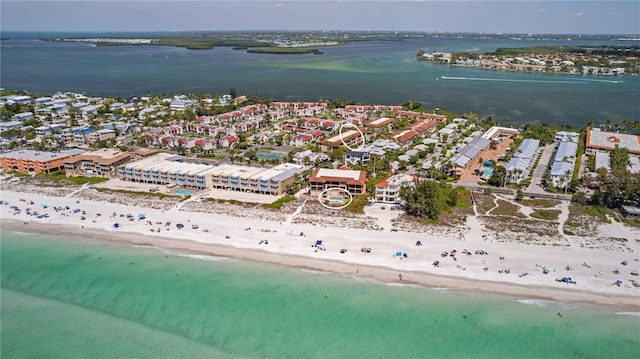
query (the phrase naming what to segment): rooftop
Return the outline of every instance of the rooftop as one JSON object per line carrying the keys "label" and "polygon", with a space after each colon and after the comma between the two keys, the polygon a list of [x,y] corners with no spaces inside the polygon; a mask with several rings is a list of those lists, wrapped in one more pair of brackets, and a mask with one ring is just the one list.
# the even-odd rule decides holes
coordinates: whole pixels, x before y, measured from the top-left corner
{"label": "rooftop", "polygon": [[612,150],[617,147],[626,148],[632,153],[640,153],[640,136],[601,131],[597,129],[593,129],[587,132],[586,146],[588,147],[601,149]]}
{"label": "rooftop", "polygon": [[130,158],[131,154],[127,152],[120,151],[119,149],[108,149],[104,148],[106,149],[101,149],[76,155],[66,160],[65,159],[65,163],[72,163],[80,161],[91,161],[102,164],[111,164],[125,159]]}
{"label": "rooftop", "polygon": [[65,158],[84,152],[78,149],[73,149],[62,152],[49,152],[30,150],[25,150],[11,151],[0,155],[0,158],[14,158],[24,160],[38,161],[42,162]]}

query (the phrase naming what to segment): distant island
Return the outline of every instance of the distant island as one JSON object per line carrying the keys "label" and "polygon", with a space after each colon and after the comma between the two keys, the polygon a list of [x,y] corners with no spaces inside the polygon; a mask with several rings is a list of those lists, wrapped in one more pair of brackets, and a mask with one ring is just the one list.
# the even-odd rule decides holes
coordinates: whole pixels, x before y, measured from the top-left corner
{"label": "distant island", "polygon": [[[527,40],[533,41],[540,40],[571,40],[632,41],[638,41],[638,37],[627,35],[614,35],[540,34],[494,34],[438,32],[394,31],[246,31],[234,32],[220,31],[218,32],[185,32],[146,34],[141,38],[140,34],[134,35],[122,34],[122,36],[87,36],[56,38],[42,38],[43,41],[62,42],[86,42],[101,46],[146,45],[183,47],[192,50],[205,50],[222,46],[231,47],[238,50],[249,50],[253,53],[292,54],[310,53],[321,54],[317,47],[344,45],[350,42],[361,41],[402,41],[412,38],[469,38]],[[306,51],[285,51],[278,49],[302,48]]]}
{"label": "distant island", "polygon": [[40,39],[44,41],[61,42],[80,42],[91,43],[97,46],[151,45],[183,47],[192,50],[207,50],[216,47],[231,47],[236,50],[246,50],[250,53],[291,54],[323,54],[317,47],[344,45],[349,41],[380,40],[388,41],[393,39],[384,35],[378,35],[374,37],[354,34],[347,35],[343,34],[309,33],[297,33],[293,32],[281,33],[268,32],[264,33],[232,33],[224,32],[222,33],[186,34],[172,35],[150,35],[143,38],[126,36],[118,37],[78,37],[47,39]]}
{"label": "distant island", "polygon": [[471,52],[436,52],[428,53],[421,49],[417,53],[417,59],[454,66],[475,67],[484,69],[529,72],[560,73],[602,75],[615,75],[630,74],[637,75],[640,71],[640,46],[540,46],[538,47],[508,48],[499,48],[495,51],[482,54]]}

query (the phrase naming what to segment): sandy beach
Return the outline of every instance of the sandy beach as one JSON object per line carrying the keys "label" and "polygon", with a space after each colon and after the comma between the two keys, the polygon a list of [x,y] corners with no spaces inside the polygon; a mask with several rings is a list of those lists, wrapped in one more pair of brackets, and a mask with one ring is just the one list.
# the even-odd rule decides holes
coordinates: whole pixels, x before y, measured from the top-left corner
{"label": "sandy beach", "polygon": [[[321,213],[313,215],[314,202],[301,201],[298,207],[280,211],[209,202],[197,197],[185,202],[179,200],[147,198],[127,199],[114,203],[111,193],[99,192],[90,187],[47,189],[3,184],[1,212],[2,232],[57,234],[92,239],[103,239],[128,245],[151,246],[208,255],[232,257],[245,260],[340,274],[362,280],[370,280],[393,285],[417,285],[429,287],[467,289],[512,295],[522,299],[547,299],[561,301],[590,302],[624,307],[631,311],[640,311],[640,286],[635,282],[640,278],[630,273],[640,271],[640,232],[616,222],[598,227],[591,236],[558,240],[562,245],[526,244],[504,240],[509,231],[493,232],[479,216],[468,216],[466,225],[456,228],[434,226],[400,230],[393,225],[402,211],[384,210],[376,206],[367,207],[365,214],[342,217],[338,211],[323,223]],[[584,243],[606,243],[613,235],[624,240],[614,240],[606,245],[584,245]],[[42,214],[41,218],[33,215],[34,210]],[[570,278],[570,282],[563,282],[561,278]]]}

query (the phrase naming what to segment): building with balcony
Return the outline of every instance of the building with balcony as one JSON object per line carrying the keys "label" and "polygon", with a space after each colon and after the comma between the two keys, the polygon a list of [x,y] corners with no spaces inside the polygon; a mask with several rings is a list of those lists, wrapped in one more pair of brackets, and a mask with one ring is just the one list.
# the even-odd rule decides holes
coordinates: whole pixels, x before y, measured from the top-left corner
{"label": "building with balcony", "polygon": [[294,183],[297,175],[301,174],[305,168],[304,166],[290,163],[285,163],[271,168],[267,168],[233,165],[225,165],[219,166],[207,173],[207,177],[213,188],[254,193],[274,195],[278,196],[284,194],[288,186]]}
{"label": "building with balcony", "polygon": [[233,165],[223,165],[217,166],[183,162],[183,157],[165,153],[159,153],[127,164],[118,169],[119,177],[124,180],[165,185],[178,185],[186,188],[207,189],[220,189],[281,196],[295,180],[297,174],[303,173],[304,166],[286,163],[270,168]]}
{"label": "building with balcony", "polygon": [[211,187],[206,181],[206,175],[208,171],[212,170],[214,166],[204,164],[190,163],[183,162],[182,156],[165,153],[159,153],[128,164],[118,167],[118,175],[120,179],[136,182],[157,184],[164,185],[181,186],[187,188],[205,189]]}
{"label": "building with balcony", "polygon": [[416,176],[405,174],[398,174],[396,175],[391,175],[384,179],[375,186],[375,202],[394,204],[400,203],[400,188],[410,186],[415,186]]}
{"label": "building with balcony", "polygon": [[313,171],[309,180],[310,188],[310,195],[315,199],[317,198],[324,202],[344,204],[349,200],[350,196],[356,196],[366,194],[366,171],[360,171],[352,170],[347,168],[343,169],[335,169],[317,168]]}
{"label": "building with balcony", "polygon": [[505,167],[507,174],[507,181],[513,183],[521,183],[524,179],[528,177],[531,170],[532,169],[539,154],[540,145],[540,141],[536,139],[524,139],[514,154]]}
{"label": "building with balcony", "polygon": [[29,150],[20,150],[8,152],[0,154],[0,160],[4,171],[8,171],[13,170],[24,173],[51,173],[65,168],[64,163],[66,159],[83,152],[82,150],[76,149],[60,152],[48,152]]}
{"label": "building with balcony", "polygon": [[69,158],[64,161],[64,167],[67,176],[92,176],[110,178],[118,177],[118,168],[131,160],[131,153],[121,151],[117,149],[101,149],[95,151],[82,153]]}

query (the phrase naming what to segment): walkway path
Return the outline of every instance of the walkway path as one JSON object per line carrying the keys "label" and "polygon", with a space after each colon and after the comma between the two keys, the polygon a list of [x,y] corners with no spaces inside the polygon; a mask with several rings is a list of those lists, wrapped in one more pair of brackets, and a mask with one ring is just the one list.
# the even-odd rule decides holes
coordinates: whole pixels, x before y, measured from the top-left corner
{"label": "walkway path", "polygon": [[308,199],[304,199],[295,211],[287,217],[287,218],[283,223],[283,225],[288,226],[292,226],[294,218],[301,213],[302,210],[307,200]]}

